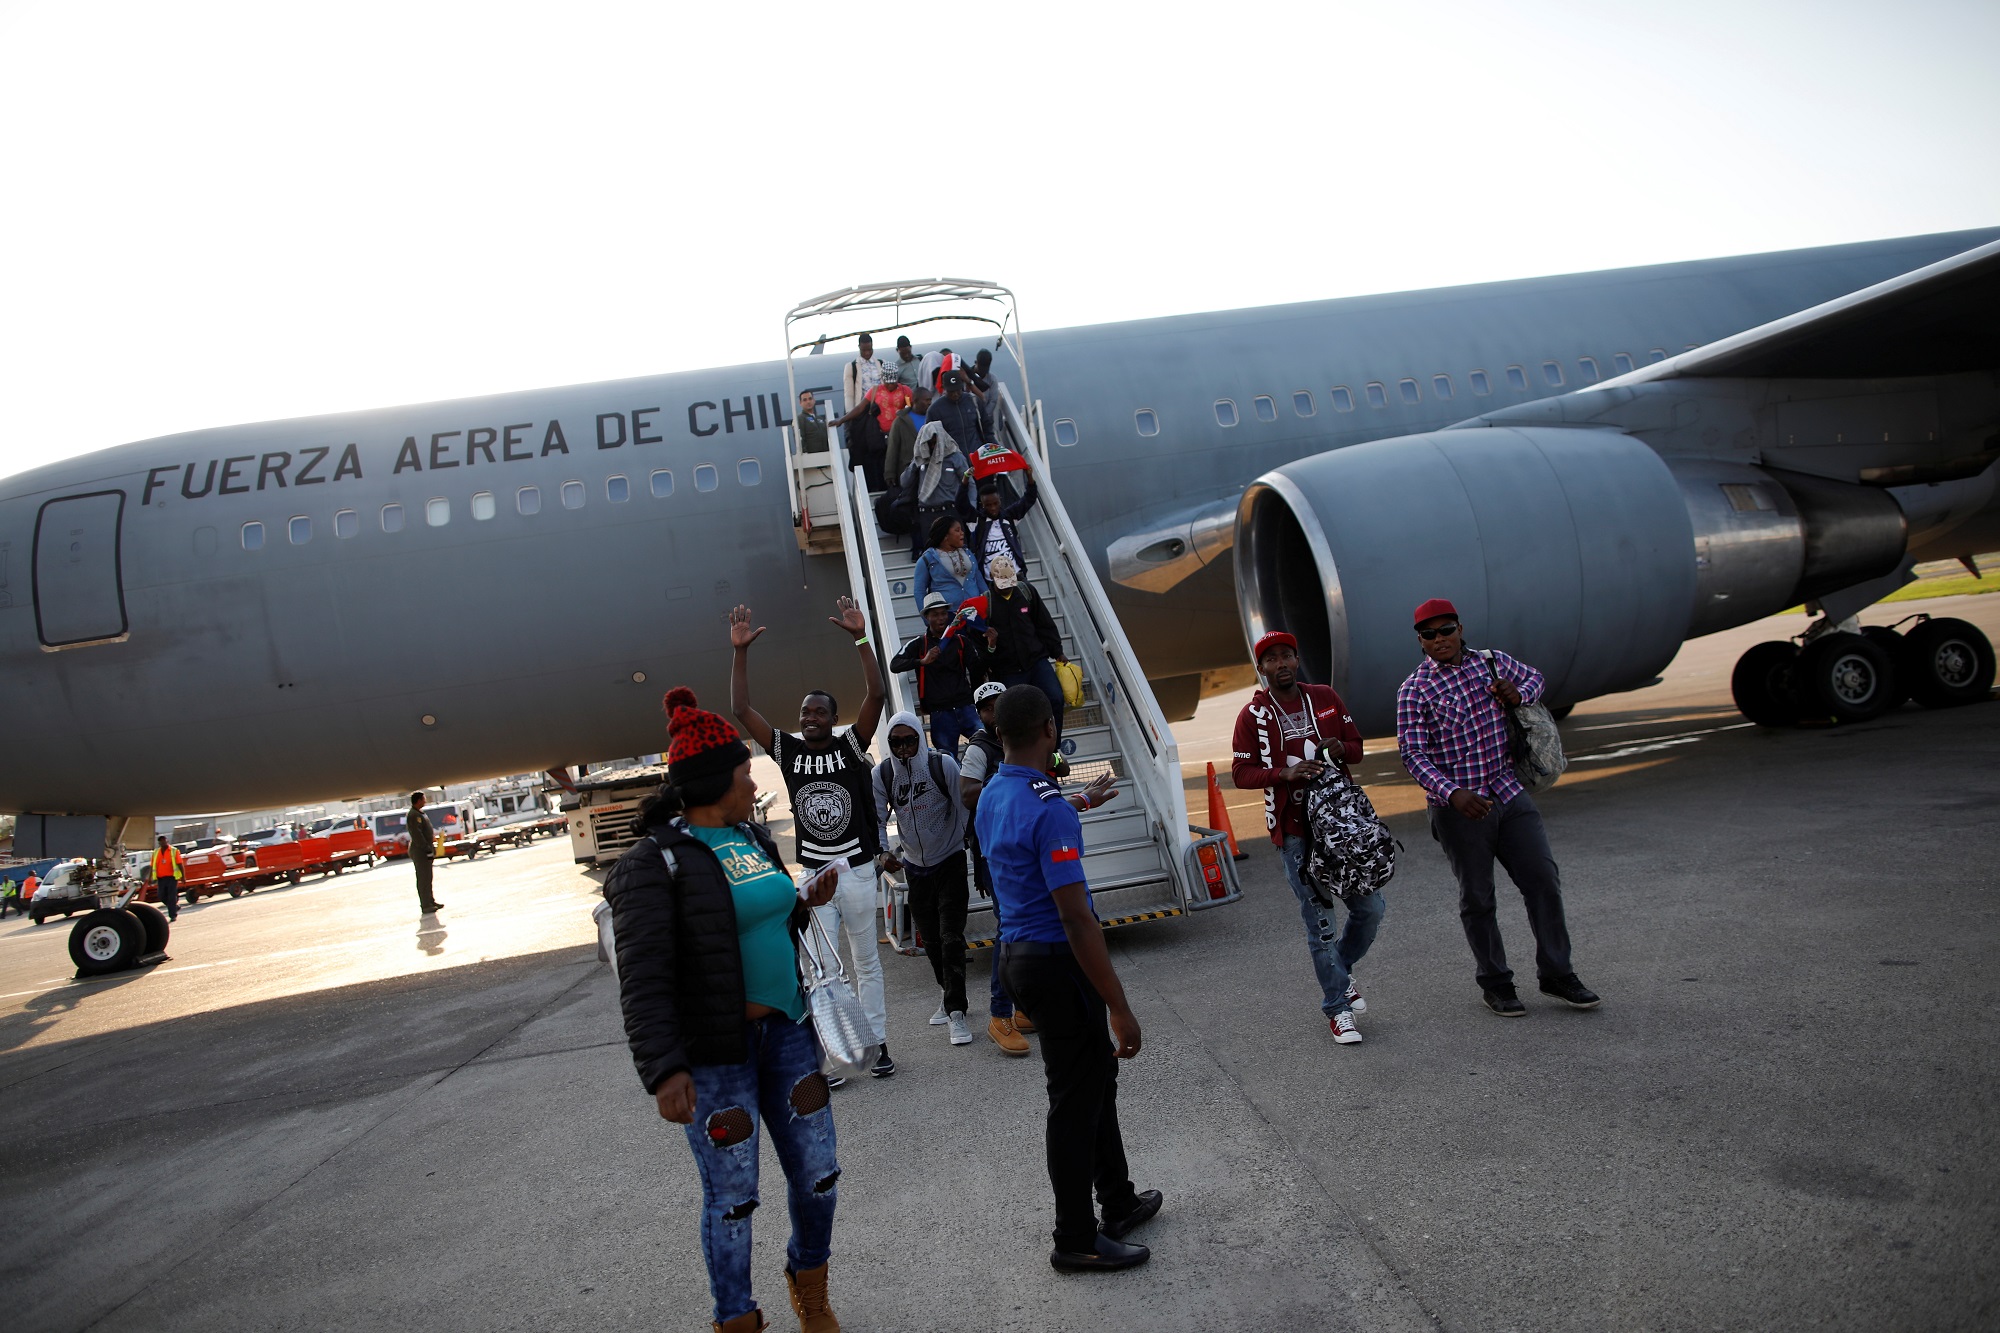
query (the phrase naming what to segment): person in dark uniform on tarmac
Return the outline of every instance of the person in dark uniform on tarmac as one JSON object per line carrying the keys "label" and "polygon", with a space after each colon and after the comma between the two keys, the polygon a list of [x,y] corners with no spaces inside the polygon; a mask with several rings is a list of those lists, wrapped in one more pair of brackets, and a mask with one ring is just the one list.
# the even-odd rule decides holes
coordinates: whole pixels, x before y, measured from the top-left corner
{"label": "person in dark uniform on tarmac", "polygon": [[432,885],[432,876],[435,853],[435,832],[423,810],[426,798],[422,790],[411,794],[411,804],[406,816],[406,831],[409,837],[409,854],[414,867],[421,910],[424,915],[436,914],[444,905],[434,899]]}
{"label": "person in dark uniform on tarmac", "polygon": [[[981,790],[975,822],[991,875],[1001,925],[998,948],[1004,982],[1014,1002],[1035,1014],[1050,1101],[1044,1144],[1058,1215],[1050,1264],[1061,1271],[1104,1271],[1134,1267],[1150,1258],[1150,1249],[1121,1239],[1157,1213],[1163,1200],[1159,1191],[1136,1192],[1130,1177],[1116,1113],[1117,1060],[1133,1058],[1140,1050],[1141,1032],[1112,965],[1081,866],[1082,836],[1078,812],[1047,773],[1058,739],[1047,694],[1031,684],[1008,687],[995,705],[995,724],[1004,750],[1002,763]],[[1092,1204],[1093,1185],[1104,1216],[1101,1225]]]}

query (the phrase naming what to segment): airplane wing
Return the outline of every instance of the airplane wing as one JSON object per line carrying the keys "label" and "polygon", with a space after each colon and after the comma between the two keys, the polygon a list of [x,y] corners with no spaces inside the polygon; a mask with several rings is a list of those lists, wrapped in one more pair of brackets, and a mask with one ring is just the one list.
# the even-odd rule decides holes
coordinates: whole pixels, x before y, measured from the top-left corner
{"label": "airplane wing", "polygon": [[2000,240],[1587,388],[1579,393],[1681,378],[1865,379],[1964,373],[2000,369]]}

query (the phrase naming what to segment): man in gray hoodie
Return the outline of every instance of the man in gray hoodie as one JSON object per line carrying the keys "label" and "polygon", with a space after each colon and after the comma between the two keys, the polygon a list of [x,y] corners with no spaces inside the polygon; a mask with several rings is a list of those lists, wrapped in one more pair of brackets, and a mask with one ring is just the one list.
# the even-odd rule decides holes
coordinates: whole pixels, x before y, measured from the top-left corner
{"label": "man in gray hoodie", "polygon": [[903,710],[891,718],[886,735],[890,757],[874,768],[873,785],[879,827],[886,829],[893,811],[896,833],[879,863],[884,871],[906,871],[909,909],[943,997],[931,1025],[948,1025],[951,1045],[970,1044],[972,1037],[966,1017],[966,923],[969,901],[965,844],[968,813],[958,795],[958,769],[954,759],[927,746],[919,717]]}

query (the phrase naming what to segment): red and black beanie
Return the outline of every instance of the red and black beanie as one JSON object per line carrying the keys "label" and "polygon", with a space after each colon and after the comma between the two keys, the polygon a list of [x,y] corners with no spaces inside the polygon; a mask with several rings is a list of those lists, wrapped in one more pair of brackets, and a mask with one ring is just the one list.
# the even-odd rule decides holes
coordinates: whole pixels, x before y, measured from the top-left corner
{"label": "red and black beanie", "polygon": [[732,724],[716,713],[699,708],[693,691],[684,685],[669,690],[662,701],[667,716],[669,780],[676,784],[729,771],[751,758],[751,753]]}

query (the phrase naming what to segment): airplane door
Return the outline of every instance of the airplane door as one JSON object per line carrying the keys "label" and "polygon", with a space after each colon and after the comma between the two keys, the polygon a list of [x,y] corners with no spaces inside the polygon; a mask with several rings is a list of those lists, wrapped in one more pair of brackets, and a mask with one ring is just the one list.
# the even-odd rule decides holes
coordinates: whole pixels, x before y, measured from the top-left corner
{"label": "airplane door", "polygon": [[124,492],[114,490],[64,497],[46,502],[38,513],[33,559],[33,581],[38,632],[43,646],[52,649],[121,638],[128,628],[122,589],[120,545]]}

